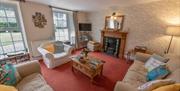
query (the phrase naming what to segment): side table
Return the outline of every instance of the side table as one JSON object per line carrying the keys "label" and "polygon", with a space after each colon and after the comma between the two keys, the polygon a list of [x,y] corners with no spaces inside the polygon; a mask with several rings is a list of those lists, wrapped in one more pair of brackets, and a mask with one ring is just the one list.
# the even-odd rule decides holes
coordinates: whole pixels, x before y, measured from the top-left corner
{"label": "side table", "polygon": [[133,50],[129,50],[126,55],[126,61],[129,62],[130,61],[134,61],[136,53],[138,52],[143,53],[152,54],[152,52],[148,50],[143,50],[131,49]]}

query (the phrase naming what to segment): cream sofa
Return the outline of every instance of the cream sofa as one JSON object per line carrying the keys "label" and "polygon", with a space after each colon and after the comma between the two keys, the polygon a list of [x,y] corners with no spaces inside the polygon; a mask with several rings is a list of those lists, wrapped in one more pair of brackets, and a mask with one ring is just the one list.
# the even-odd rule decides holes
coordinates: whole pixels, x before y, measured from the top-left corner
{"label": "cream sofa", "polygon": [[55,54],[48,51],[49,50],[44,49],[45,46],[49,44],[53,44],[57,41],[49,41],[47,42],[46,42],[40,45],[40,47],[38,47],[38,50],[41,54],[43,58],[44,63],[45,63],[48,68],[54,68],[58,66],[66,63],[70,61],[69,56],[71,55],[73,48],[71,46],[64,44],[63,43],[64,47],[64,52]]}
{"label": "cream sofa", "polygon": [[[135,60],[131,67],[128,70],[128,71],[125,76],[123,80],[122,81],[118,81],[115,86],[114,91],[138,91],[137,87],[147,82],[146,79],[147,70],[145,69],[144,64],[148,59],[151,55],[147,54],[139,53],[137,53],[135,57]],[[168,78],[168,79],[172,79],[177,82],[180,83],[180,56],[172,55],[167,55],[164,57],[170,58],[170,60],[166,63],[168,64],[166,64],[171,72],[172,73],[165,78],[165,79]]]}
{"label": "cream sofa", "polygon": [[27,62],[20,64],[16,65],[16,68],[20,76],[20,80],[17,84],[16,87],[18,90],[19,91],[53,91],[53,90],[47,83],[42,76],[41,73],[40,65],[39,65],[38,61],[29,61],[31,62]]}

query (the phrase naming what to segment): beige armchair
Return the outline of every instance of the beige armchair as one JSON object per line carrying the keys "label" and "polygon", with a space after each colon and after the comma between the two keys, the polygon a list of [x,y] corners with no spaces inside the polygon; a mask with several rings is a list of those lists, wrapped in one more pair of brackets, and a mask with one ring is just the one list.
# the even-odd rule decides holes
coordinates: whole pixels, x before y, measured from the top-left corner
{"label": "beige armchair", "polygon": [[69,56],[71,55],[73,48],[71,46],[64,44],[63,43],[64,47],[64,52],[60,53],[52,53],[45,49],[44,47],[49,44],[53,44],[57,41],[51,41],[44,43],[39,46],[41,47],[38,47],[38,50],[41,54],[43,58],[44,63],[45,63],[48,68],[54,68],[58,66],[66,63],[70,61]]}
{"label": "beige armchair", "polygon": [[19,73],[19,80],[20,80],[16,85],[16,89],[17,87],[18,91],[55,91],[52,89],[53,88],[49,86],[43,77],[41,73],[41,70],[39,62],[34,60],[35,61],[30,61],[22,63],[15,65],[16,68],[18,73]]}

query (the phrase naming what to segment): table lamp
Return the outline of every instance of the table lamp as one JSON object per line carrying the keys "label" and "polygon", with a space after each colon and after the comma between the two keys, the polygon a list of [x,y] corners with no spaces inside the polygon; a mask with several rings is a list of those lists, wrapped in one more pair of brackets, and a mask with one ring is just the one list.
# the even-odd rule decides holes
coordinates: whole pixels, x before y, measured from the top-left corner
{"label": "table lamp", "polygon": [[174,36],[180,36],[180,26],[169,26],[166,31],[166,34],[171,36],[171,37],[167,51],[164,53],[168,53],[172,42]]}

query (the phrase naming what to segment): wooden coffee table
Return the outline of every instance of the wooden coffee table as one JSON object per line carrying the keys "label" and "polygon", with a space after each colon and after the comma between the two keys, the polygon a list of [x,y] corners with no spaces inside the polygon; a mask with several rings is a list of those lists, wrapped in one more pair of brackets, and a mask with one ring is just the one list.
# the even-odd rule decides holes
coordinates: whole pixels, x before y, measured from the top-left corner
{"label": "wooden coffee table", "polygon": [[93,78],[97,76],[97,75],[101,76],[103,71],[103,66],[105,62],[99,59],[93,57],[89,57],[86,59],[82,59],[86,61],[85,63],[80,61],[79,56],[73,56],[75,57],[71,57],[72,62],[73,61],[72,69],[73,73],[75,68],[76,70],[81,72],[92,79],[90,80],[92,81],[95,79]]}

